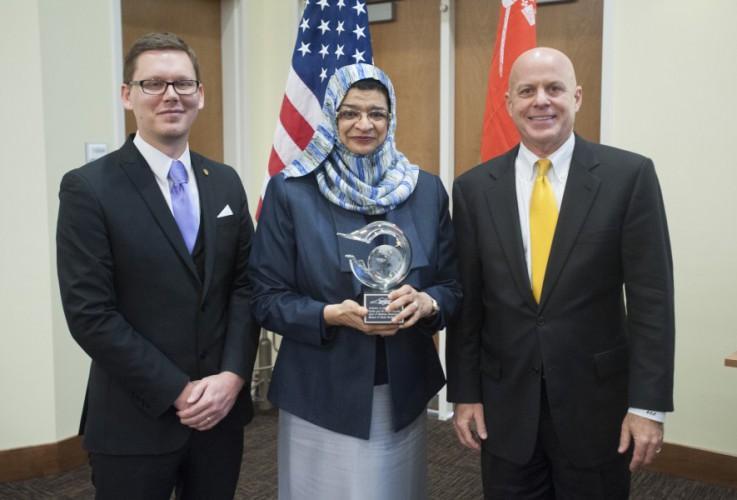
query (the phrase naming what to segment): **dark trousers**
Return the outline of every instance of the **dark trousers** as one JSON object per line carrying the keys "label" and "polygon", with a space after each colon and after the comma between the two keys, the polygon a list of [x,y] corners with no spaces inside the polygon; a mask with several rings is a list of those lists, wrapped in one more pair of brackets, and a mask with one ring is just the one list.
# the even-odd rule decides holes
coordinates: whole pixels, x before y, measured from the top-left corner
{"label": "dark trousers", "polygon": [[174,490],[178,499],[218,499],[229,500],[233,498],[238,479],[243,450],[243,428],[223,428],[217,426],[211,430],[203,432],[194,431],[182,449],[172,453],[157,455],[112,455],[91,453],[92,482],[95,487],[97,500],[168,500]]}
{"label": "dark trousers", "polygon": [[486,500],[571,500],[575,499],[588,500],[620,500],[627,499],[629,495],[630,473],[628,468],[631,454],[627,453],[619,456],[613,461],[594,468],[576,468],[564,455],[554,428],[543,383],[541,398],[541,413],[536,446],[531,460],[526,464],[520,465],[510,462],[485,451],[481,452],[483,490]]}

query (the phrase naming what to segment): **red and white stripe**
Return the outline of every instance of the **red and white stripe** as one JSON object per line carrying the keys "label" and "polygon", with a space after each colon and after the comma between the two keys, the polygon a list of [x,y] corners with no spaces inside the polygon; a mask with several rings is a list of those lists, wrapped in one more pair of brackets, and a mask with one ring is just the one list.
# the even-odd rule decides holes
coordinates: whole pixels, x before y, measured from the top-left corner
{"label": "red and white stripe", "polygon": [[268,169],[262,187],[255,219],[259,217],[263,200],[268,182],[272,176],[280,172],[283,168],[294,160],[309,143],[323,117],[320,103],[314,94],[304,83],[294,70],[290,67],[285,94],[281,106],[279,117],[274,136],[273,144],[268,164]]}

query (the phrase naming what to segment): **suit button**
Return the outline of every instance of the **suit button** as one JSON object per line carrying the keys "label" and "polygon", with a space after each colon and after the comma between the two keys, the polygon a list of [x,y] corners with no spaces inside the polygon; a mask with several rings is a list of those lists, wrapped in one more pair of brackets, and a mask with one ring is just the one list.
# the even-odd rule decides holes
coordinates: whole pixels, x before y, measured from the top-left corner
{"label": "suit button", "polygon": [[545,325],[545,321],[544,317],[540,316],[539,318],[538,316],[536,322],[537,326],[543,326]]}
{"label": "suit button", "polygon": [[199,357],[202,361],[203,360],[207,357],[207,352],[202,352]]}

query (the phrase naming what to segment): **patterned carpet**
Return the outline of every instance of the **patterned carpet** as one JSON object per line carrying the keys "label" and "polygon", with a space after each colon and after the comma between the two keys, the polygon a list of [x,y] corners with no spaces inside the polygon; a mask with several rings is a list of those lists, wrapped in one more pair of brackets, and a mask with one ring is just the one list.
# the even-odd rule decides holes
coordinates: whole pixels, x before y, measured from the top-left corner
{"label": "patterned carpet", "polygon": [[[478,459],[476,454],[464,449],[457,443],[450,423],[430,418],[428,424],[429,493],[432,500],[473,500],[482,498],[482,494]],[[270,500],[276,498],[276,413],[260,413],[246,429],[245,453],[236,498],[254,500]],[[639,472],[633,476],[631,499],[640,500],[737,500],[737,490],[730,489],[650,472]],[[0,484],[0,499],[94,499],[94,491],[89,481],[89,470],[86,465],[65,473],[38,479]]]}

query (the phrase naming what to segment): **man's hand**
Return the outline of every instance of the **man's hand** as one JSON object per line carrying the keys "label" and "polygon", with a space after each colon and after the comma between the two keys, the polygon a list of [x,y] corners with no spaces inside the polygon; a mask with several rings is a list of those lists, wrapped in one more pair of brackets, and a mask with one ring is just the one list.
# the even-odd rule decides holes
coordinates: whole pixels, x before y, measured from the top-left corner
{"label": "man's hand", "polygon": [[618,450],[619,453],[625,453],[628,449],[632,440],[634,440],[634,447],[633,454],[629,469],[633,472],[642,466],[650,464],[661,449],[663,441],[663,424],[659,422],[627,412],[621,427],[620,444]]}
{"label": "man's hand", "polygon": [[178,410],[182,410],[189,406],[187,401],[191,394],[197,382],[191,382],[190,380],[172,405]]}
{"label": "man's hand", "polygon": [[455,431],[460,443],[469,448],[477,450],[481,449],[480,442],[488,437],[485,425],[483,405],[480,403],[462,404],[455,404],[453,422]]}
{"label": "man's hand", "polygon": [[395,324],[382,325],[368,324],[364,323],[364,317],[368,314],[368,310],[353,300],[345,300],[341,303],[337,304],[330,304],[324,307],[323,315],[326,325],[333,326],[346,326],[357,330],[369,335],[379,335],[383,336],[394,335],[399,330],[399,325]]}
{"label": "man's hand", "polygon": [[232,372],[225,371],[218,374],[203,378],[195,383],[186,401],[187,405],[185,409],[180,409],[177,413],[182,424],[193,428],[199,431],[209,430],[219,423],[229,412],[234,404],[238,394],[244,385],[244,379]]}

